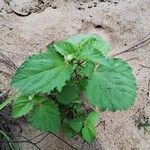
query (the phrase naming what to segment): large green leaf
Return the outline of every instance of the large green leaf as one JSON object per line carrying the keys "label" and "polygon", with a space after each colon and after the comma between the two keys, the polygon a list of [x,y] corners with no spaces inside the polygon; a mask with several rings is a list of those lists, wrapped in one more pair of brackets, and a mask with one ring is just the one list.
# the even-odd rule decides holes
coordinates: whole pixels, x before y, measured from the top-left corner
{"label": "large green leaf", "polygon": [[93,142],[94,138],[95,140],[96,134],[96,129],[92,123],[87,123],[89,124],[86,124],[82,130],[82,136],[85,141],[89,143]]}
{"label": "large green leaf", "polygon": [[103,65],[101,65],[95,69],[95,71],[93,75],[89,80],[86,89],[86,94],[88,99],[90,103],[97,106],[102,110],[108,109],[109,110],[114,111],[119,110],[126,109],[132,105],[134,103],[136,95],[136,86],[135,79],[132,73],[132,69],[128,66],[128,64],[120,59],[111,59],[107,62],[107,66]]}
{"label": "large green leaf", "polygon": [[12,80],[12,86],[16,88],[25,94],[34,93],[40,93],[38,92],[45,93],[49,93],[55,88],[57,88],[58,91],[61,91],[62,87],[64,86],[66,81],[69,80],[73,71],[72,70],[72,66],[65,62],[62,56],[56,52],[54,50],[52,46],[49,46],[49,50],[46,52],[38,54],[33,56],[22,64],[20,68],[17,70],[15,75]]}
{"label": "large green leaf", "polygon": [[46,101],[42,103],[35,108],[31,113],[29,117],[29,122],[34,128],[39,130],[44,131],[56,132],[60,130],[61,121],[60,116],[60,115],[57,105],[51,101]]}
{"label": "large green leaf", "polygon": [[15,118],[20,117],[27,114],[28,113],[33,109],[33,103],[32,98],[31,100],[29,96],[21,96],[17,98],[14,104],[12,112],[12,116]]}
{"label": "large green leaf", "polygon": [[61,103],[66,105],[72,103],[76,100],[77,100],[77,99],[79,96],[79,89],[75,83],[69,83],[64,87],[63,87],[62,91],[56,95],[57,100]]}

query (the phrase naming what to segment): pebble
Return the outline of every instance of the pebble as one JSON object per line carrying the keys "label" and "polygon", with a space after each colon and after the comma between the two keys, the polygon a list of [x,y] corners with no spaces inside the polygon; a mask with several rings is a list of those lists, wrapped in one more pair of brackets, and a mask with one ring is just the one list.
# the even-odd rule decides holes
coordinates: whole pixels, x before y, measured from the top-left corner
{"label": "pebble", "polygon": [[53,5],[55,6],[52,6],[53,9],[57,9],[57,6]]}
{"label": "pebble", "polygon": [[37,6],[39,4],[39,0],[12,0],[10,3],[10,8],[17,14],[25,16],[29,14],[31,10],[31,8]]}
{"label": "pebble", "polygon": [[88,8],[92,8],[92,5],[89,5]]}

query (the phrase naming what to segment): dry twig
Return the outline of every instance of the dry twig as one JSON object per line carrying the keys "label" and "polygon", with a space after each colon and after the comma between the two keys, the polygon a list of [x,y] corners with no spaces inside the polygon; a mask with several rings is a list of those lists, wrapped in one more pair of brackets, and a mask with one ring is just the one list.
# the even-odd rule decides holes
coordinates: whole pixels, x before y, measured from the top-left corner
{"label": "dry twig", "polygon": [[[145,40],[142,41],[140,43],[134,45],[135,45],[123,51],[113,55],[113,56],[116,56],[128,52],[134,51],[145,46],[150,43],[150,37],[148,37],[150,34],[147,35],[146,37],[142,38],[145,39]],[[148,37],[148,38],[147,37]],[[146,38],[146,39],[145,38]]]}

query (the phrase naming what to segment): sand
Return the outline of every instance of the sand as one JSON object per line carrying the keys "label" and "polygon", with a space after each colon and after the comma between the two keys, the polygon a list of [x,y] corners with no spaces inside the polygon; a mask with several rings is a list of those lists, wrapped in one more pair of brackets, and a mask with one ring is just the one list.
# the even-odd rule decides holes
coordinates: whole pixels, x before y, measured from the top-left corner
{"label": "sand", "polygon": [[[94,7],[93,1],[78,2],[61,0],[52,2],[53,5],[57,6],[57,8],[53,8],[45,4],[42,9],[37,10],[26,16],[20,16],[10,11],[11,13],[2,10],[0,14],[0,51],[12,60],[16,66],[19,66],[28,56],[45,50],[45,46],[53,41],[56,41],[70,36],[71,35],[81,33],[95,33],[100,35],[113,46],[110,55],[121,58],[127,61],[132,68],[136,78],[138,87],[136,102],[130,109],[120,112],[103,112],[101,115],[101,124],[97,129],[97,137],[94,143],[90,145],[85,144],[81,139],[77,137],[69,142],[80,150],[150,150],[150,135],[146,132],[144,132],[144,128],[138,129],[137,125],[143,120],[143,116],[150,116],[150,99],[149,95],[150,89],[150,39],[150,0],[120,0],[101,2],[95,1],[98,4]],[[48,135],[38,146],[43,150],[70,150],[70,147],[52,135]],[[14,71],[13,67],[9,67],[0,62],[0,83],[2,83],[1,90],[5,92],[10,89],[9,82],[10,84],[10,78]],[[32,137],[40,132],[35,131],[26,124],[24,128],[27,133],[23,133],[28,137]],[[127,52],[117,55],[119,53],[145,40],[148,40],[142,46]],[[27,149],[32,150],[37,149],[32,145],[23,143],[21,146],[23,150]]]}

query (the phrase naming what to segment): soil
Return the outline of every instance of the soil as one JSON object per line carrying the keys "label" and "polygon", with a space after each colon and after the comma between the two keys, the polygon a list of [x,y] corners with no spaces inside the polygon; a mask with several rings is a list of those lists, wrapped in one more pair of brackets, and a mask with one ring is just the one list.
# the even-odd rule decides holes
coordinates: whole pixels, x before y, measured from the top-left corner
{"label": "soil", "polygon": [[[4,93],[10,90],[10,80],[15,70],[15,66],[19,66],[28,56],[46,50],[45,46],[52,42],[68,37],[71,35],[81,33],[95,33],[100,35],[113,46],[110,55],[112,56],[121,58],[127,61],[132,68],[137,81],[138,88],[136,101],[133,107],[125,111],[109,112],[103,112],[101,115],[101,123],[97,130],[97,137],[94,143],[91,145],[86,144],[78,137],[72,140],[67,141],[80,150],[150,150],[150,136],[148,132],[145,132],[143,127],[138,127],[143,123],[144,117],[150,116],[150,98],[149,94],[150,90],[150,0],[101,0],[97,1],[87,0],[77,1],[61,0],[63,1],[57,0],[53,1],[43,0],[38,6],[31,8],[29,15],[24,16],[17,14],[11,10],[8,3],[4,5],[3,0],[0,0],[0,53],[5,55],[0,55],[0,79],[1,89]],[[43,150],[70,150],[71,148],[66,144],[54,136],[49,134],[43,141],[37,145]],[[39,132],[34,130],[26,124],[23,128],[25,132],[23,134],[30,138],[38,134]],[[36,150],[35,146],[31,144],[22,143],[21,146],[23,150],[29,149],[30,150]]]}

